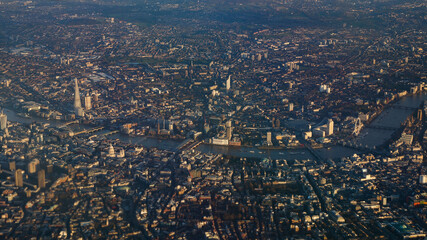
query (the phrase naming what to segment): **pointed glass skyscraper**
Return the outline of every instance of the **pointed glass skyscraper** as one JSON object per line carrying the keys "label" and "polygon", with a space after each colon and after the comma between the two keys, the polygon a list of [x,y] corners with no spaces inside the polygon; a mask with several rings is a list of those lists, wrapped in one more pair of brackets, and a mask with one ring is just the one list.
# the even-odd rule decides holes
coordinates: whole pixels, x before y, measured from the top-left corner
{"label": "pointed glass skyscraper", "polygon": [[81,103],[80,94],[78,86],[78,82],[77,78],[74,79],[75,83],[75,87],[74,102],[74,108],[76,116],[82,117],[84,116],[84,112]]}

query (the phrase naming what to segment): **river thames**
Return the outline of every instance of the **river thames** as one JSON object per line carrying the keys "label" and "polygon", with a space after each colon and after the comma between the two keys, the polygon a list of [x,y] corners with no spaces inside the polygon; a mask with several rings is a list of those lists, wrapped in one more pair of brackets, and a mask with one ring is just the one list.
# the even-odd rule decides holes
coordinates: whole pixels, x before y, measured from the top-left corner
{"label": "river thames", "polygon": [[[215,145],[201,144],[196,150],[207,153],[222,154],[237,157],[246,157],[280,159],[292,160],[314,159],[314,156],[306,149],[284,150],[263,150],[253,147],[213,146]],[[427,94],[418,94],[402,98],[388,107],[372,122],[370,126],[383,126],[397,129],[414,110],[409,108],[416,108],[427,99]],[[132,137],[121,134],[114,134],[107,137],[110,139],[118,139],[124,142],[141,145],[147,148],[156,148],[174,151],[183,141],[159,139],[143,136]],[[372,128],[363,128],[358,138],[354,138],[354,142],[363,146],[373,147],[381,145],[390,138],[394,130],[388,130]],[[320,156],[327,159],[332,159],[346,157],[353,155],[360,152],[354,149],[340,146],[335,146],[328,148],[316,149]],[[8,109],[4,109],[5,114],[7,114],[9,121],[22,123],[41,122],[49,123],[53,126],[61,125],[64,122],[54,121],[50,121],[37,117],[26,118],[18,116],[15,111]],[[76,124],[72,128],[83,128]]]}

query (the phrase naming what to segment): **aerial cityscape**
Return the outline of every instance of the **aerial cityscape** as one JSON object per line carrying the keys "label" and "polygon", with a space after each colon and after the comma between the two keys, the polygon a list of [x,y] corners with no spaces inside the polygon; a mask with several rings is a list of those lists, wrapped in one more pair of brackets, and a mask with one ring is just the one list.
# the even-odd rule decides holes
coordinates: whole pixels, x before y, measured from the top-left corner
{"label": "aerial cityscape", "polygon": [[0,0],[0,239],[267,239],[427,239],[427,126],[427,2],[422,0],[64,0]]}

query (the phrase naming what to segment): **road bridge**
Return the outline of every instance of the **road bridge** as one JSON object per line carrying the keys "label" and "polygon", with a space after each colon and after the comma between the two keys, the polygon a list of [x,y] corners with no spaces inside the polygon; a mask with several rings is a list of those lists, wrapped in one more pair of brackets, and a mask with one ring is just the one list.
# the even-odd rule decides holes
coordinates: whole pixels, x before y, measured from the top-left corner
{"label": "road bridge", "polygon": [[319,160],[319,161],[324,163],[325,161],[323,157],[317,152],[308,144],[305,144],[306,149],[318,160]]}
{"label": "road bridge", "polygon": [[100,135],[103,136],[107,136],[112,135],[120,132],[117,130],[114,131],[111,131]]}
{"label": "road bridge", "polygon": [[202,141],[195,141],[197,140],[188,139],[177,147],[178,150],[183,151],[188,150],[192,150],[196,148],[204,142]]}
{"label": "road bridge", "polygon": [[59,128],[63,128],[68,126],[72,124],[76,124],[79,123],[79,120],[73,120],[75,121],[71,121],[63,124],[57,127]]}
{"label": "road bridge", "polygon": [[82,134],[91,133],[102,130],[103,129],[105,128],[103,127],[94,127],[96,128],[86,129],[84,130],[79,132],[73,133],[72,136],[76,136]]}
{"label": "road bridge", "polygon": [[414,111],[418,109],[418,107],[411,107],[399,105],[393,105],[389,107],[393,108],[407,110],[409,110]]}
{"label": "road bridge", "polygon": [[188,139],[186,140],[177,147],[178,150],[182,150],[188,146],[189,145],[193,143],[195,141],[191,139]]}
{"label": "road bridge", "polygon": [[365,126],[365,128],[377,129],[382,130],[387,130],[394,131],[398,129],[399,129],[399,127],[395,128],[394,127],[390,127],[379,125],[372,125],[368,126]]}

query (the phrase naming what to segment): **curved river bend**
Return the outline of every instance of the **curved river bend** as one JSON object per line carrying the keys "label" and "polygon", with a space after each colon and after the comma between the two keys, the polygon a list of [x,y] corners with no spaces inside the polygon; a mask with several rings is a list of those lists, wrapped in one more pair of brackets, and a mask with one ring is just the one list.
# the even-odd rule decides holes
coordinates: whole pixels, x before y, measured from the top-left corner
{"label": "curved river bend", "polygon": [[[196,150],[207,153],[223,154],[238,157],[253,157],[262,158],[269,157],[273,159],[299,160],[308,159],[314,159],[314,157],[307,149],[289,150],[260,150],[256,148],[246,147],[233,147],[223,146],[201,145]],[[414,111],[400,107],[416,108],[427,99],[427,94],[423,93],[406,97],[393,104],[379,115],[371,124],[373,125],[384,126],[394,128],[399,128],[400,124]],[[122,141],[141,145],[148,148],[154,147],[167,150],[175,150],[183,141],[157,139],[143,136],[139,137],[132,137],[120,134],[114,134],[108,137],[111,139],[119,139]],[[394,131],[392,130],[383,130],[371,128],[364,128],[358,138],[354,139],[358,144],[367,145],[370,147],[380,145],[389,139]],[[327,158],[339,158],[353,155],[355,153],[359,153],[355,150],[339,146],[336,146],[329,149],[321,149],[317,150],[322,157]],[[8,115],[8,120],[22,123],[41,122],[46,122],[52,125],[59,125],[63,123],[56,121],[50,121],[43,119],[34,117],[28,118],[19,117],[14,111],[5,108],[4,112]]]}

